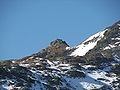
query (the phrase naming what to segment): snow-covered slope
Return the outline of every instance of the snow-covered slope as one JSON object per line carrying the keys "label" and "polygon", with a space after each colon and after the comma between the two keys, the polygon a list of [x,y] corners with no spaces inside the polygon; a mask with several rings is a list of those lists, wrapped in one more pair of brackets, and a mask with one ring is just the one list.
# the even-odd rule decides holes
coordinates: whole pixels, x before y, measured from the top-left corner
{"label": "snow-covered slope", "polygon": [[[30,63],[24,62],[18,62],[21,63],[16,66],[17,65],[13,65],[9,68],[4,66],[4,67],[7,71],[6,73],[10,75],[5,76],[1,76],[4,78],[0,79],[1,84],[0,89],[1,90],[23,90],[62,90],[90,90],[94,89],[107,90],[116,90],[118,87],[118,82],[116,74],[113,73],[108,71],[107,69],[107,71],[99,69],[95,69],[96,67],[97,66],[90,65],[86,65],[79,63],[74,65],[61,62],[62,61],[51,61],[46,59],[38,58],[33,59],[35,60],[28,62]],[[12,64],[13,64],[18,63],[14,61],[14,63],[12,61]],[[20,70],[18,71],[17,71],[13,73],[14,70]],[[44,64],[44,65],[42,68],[41,65]],[[19,73],[18,74],[18,75],[15,74]],[[117,82],[115,83],[112,82]],[[77,68],[78,67],[80,68]],[[22,76],[19,76],[20,75]],[[115,86],[117,87],[114,87]]]}
{"label": "snow-covered slope", "polygon": [[99,32],[96,34],[90,37],[82,43],[79,45],[74,48],[76,48],[74,52],[72,52],[70,56],[84,56],[87,52],[95,47],[98,41],[102,39],[104,36],[104,34],[106,30],[105,30],[101,32]]}

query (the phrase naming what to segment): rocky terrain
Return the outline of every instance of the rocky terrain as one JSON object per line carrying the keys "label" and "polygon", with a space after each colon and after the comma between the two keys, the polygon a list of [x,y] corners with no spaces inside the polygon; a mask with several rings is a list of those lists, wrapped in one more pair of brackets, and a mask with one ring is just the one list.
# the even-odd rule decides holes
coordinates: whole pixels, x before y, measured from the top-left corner
{"label": "rocky terrain", "polygon": [[74,47],[70,47],[66,42],[60,39],[55,39],[57,40],[52,41],[48,47],[32,55],[24,57],[25,58],[14,60],[10,60],[0,61],[0,90],[120,90],[120,21],[119,21],[114,24],[113,25],[106,28],[102,31],[97,33],[94,35],[90,37],[80,44]]}

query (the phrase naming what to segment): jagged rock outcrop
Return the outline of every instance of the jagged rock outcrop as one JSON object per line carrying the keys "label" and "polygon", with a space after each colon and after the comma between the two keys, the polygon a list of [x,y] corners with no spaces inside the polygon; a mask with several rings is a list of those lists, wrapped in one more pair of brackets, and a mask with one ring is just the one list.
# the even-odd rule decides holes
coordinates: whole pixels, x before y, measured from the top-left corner
{"label": "jagged rock outcrop", "polygon": [[66,49],[69,48],[69,45],[64,41],[60,39],[55,39],[57,40],[52,41],[48,47],[42,50],[34,55],[32,56],[35,56],[47,59],[52,60],[63,60],[65,55],[66,57],[70,52],[72,50]]}

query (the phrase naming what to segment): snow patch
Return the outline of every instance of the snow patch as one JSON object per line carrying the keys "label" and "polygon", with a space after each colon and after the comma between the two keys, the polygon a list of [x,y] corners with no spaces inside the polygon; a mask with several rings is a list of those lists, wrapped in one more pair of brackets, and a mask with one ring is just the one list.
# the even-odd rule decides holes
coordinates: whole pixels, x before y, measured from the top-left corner
{"label": "snow patch", "polygon": [[114,39],[119,40],[120,40],[120,38],[118,37]]}
{"label": "snow patch", "polygon": [[[94,48],[99,40],[102,40],[100,39],[104,37],[104,34],[107,29],[101,32],[98,32],[98,33],[90,37],[85,41],[81,44],[76,47],[75,46],[76,50],[70,54],[70,56],[83,56],[90,50]],[[86,43],[87,43],[87,44],[86,45]]]}
{"label": "snow patch", "polygon": [[117,47],[114,45],[109,44],[109,47],[112,48]]}
{"label": "snow patch", "polygon": [[88,90],[94,89],[98,89],[102,87],[101,85],[92,83],[84,82],[80,82],[80,83],[83,87],[84,88]]}
{"label": "snow patch", "polygon": [[20,66],[25,67],[29,67],[31,65],[29,64],[19,64]]}
{"label": "snow patch", "polygon": [[117,77],[114,75],[113,76],[111,72],[111,77],[107,77],[106,74],[109,74],[104,71],[98,70],[96,71],[92,71],[92,72],[87,74],[88,76],[94,78],[96,80],[102,79],[103,80],[99,80],[103,83],[108,85],[112,85],[111,84],[114,80],[115,82]]}
{"label": "snow patch", "polygon": [[119,59],[118,55],[115,55],[113,56],[116,61],[120,62],[120,57]]}
{"label": "snow patch", "polygon": [[108,46],[104,48],[103,49],[103,50],[112,49]]}
{"label": "snow patch", "polygon": [[97,66],[89,65],[83,65],[82,67],[86,69],[90,68],[91,67],[95,68]]}
{"label": "snow patch", "polygon": [[66,47],[66,50],[70,50],[70,47]]}
{"label": "snow patch", "polygon": [[116,24],[119,26],[120,26],[120,24]]}
{"label": "snow patch", "polygon": [[12,63],[15,63],[15,61],[12,61]]}

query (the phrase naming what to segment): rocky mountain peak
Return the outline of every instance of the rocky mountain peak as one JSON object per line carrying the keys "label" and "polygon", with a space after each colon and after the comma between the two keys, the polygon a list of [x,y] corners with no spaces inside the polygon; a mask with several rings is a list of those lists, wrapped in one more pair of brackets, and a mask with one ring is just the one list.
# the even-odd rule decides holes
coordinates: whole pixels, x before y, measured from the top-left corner
{"label": "rocky mountain peak", "polygon": [[50,43],[50,46],[56,46],[54,47],[58,46],[56,47],[60,46],[69,47],[69,46],[66,42],[61,39],[57,39],[55,40]]}
{"label": "rocky mountain peak", "polygon": [[113,48],[114,47],[120,46],[120,21],[117,22],[111,26],[107,29],[106,28],[106,32],[104,34],[104,38],[100,40],[102,41],[99,42],[99,44],[102,43],[102,47],[108,46]]}
{"label": "rocky mountain peak", "polygon": [[120,26],[120,19],[119,21],[115,23],[109,28],[114,29],[118,30]]}
{"label": "rocky mountain peak", "polygon": [[107,30],[105,34],[105,38],[110,42],[114,41],[118,41],[118,37],[120,40],[120,21],[117,22],[111,26],[107,28]]}
{"label": "rocky mountain peak", "polygon": [[40,57],[51,60],[62,60],[59,58],[63,58],[62,57],[67,55],[69,51],[68,49],[67,51],[67,47],[69,47],[69,46],[66,42],[61,39],[57,39],[53,41],[49,44],[49,46],[35,54],[32,55],[35,57]]}

